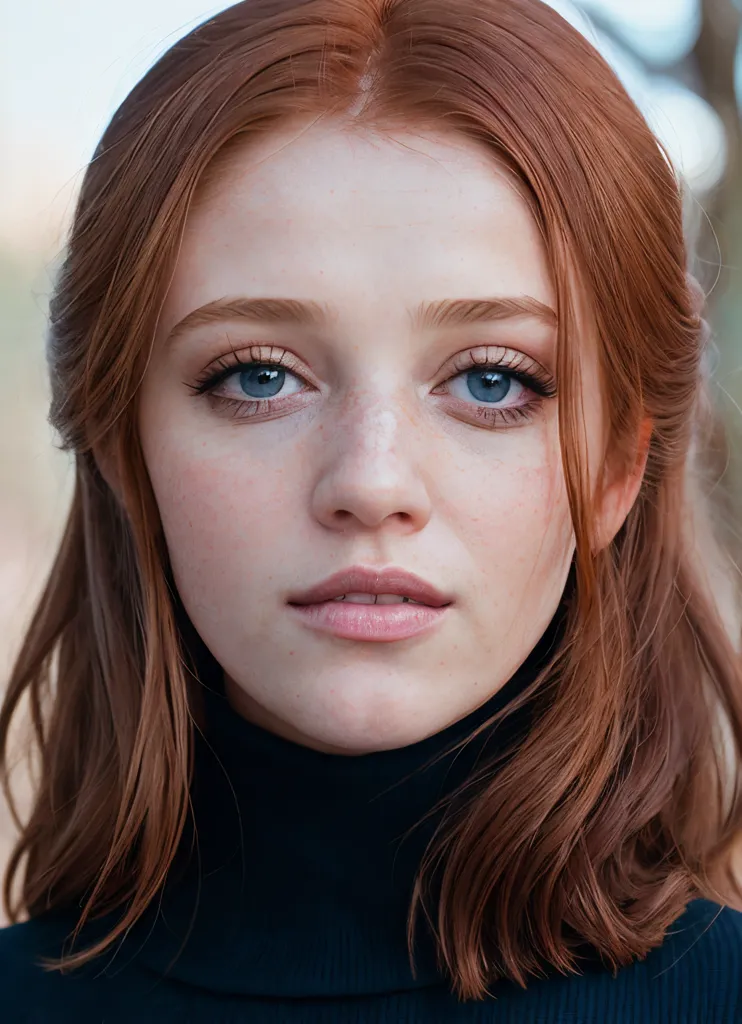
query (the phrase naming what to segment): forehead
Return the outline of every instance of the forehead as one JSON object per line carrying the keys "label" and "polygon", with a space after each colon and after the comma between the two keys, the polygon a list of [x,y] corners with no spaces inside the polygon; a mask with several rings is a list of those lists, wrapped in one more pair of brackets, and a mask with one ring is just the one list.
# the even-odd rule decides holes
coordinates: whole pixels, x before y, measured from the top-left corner
{"label": "forehead", "polygon": [[493,156],[491,150],[459,133],[376,130],[353,127],[333,117],[316,121],[294,120],[261,138],[237,136],[215,156],[202,178],[199,191],[201,203],[223,200],[244,184],[266,200],[279,198],[290,203],[295,192],[321,201],[330,189],[338,199],[348,198],[361,182],[364,186],[363,198],[378,203],[386,197],[392,201],[401,191],[422,207],[458,198],[460,204],[490,205],[507,188],[523,198],[524,187],[513,170]]}
{"label": "forehead", "polygon": [[484,147],[454,134],[383,134],[351,130],[338,123],[315,122],[282,129],[264,138],[235,141],[218,156],[203,179],[190,212],[173,286],[176,294],[187,288],[194,306],[228,294],[292,294],[352,302],[384,296],[412,302],[430,298],[525,293],[553,305],[551,279],[539,230],[514,175],[496,162]]}

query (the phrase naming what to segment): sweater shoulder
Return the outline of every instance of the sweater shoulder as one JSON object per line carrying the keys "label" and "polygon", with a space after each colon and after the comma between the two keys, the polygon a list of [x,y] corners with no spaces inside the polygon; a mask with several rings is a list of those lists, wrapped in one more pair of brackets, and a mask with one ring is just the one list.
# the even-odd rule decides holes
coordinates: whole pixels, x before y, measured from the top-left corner
{"label": "sweater shoulder", "polygon": [[65,1004],[74,991],[66,983],[68,977],[45,967],[42,960],[60,958],[68,933],[72,932],[72,925],[59,916],[49,914],[0,928],[0,989],[3,995],[3,1024],[30,1024],[42,1020],[45,1012],[53,1020],[52,1007],[60,1019],[65,1019]]}
{"label": "sweater shoulder", "polygon": [[636,1000],[634,1020],[654,1020],[652,1007],[662,1007],[662,1020],[668,1022],[705,1022],[709,1024],[742,1024],[742,912],[702,899],[695,899],[688,904],[685,911],[667,930],[663,943],[644,958],[619,971],[616,983],[609,982],[604,994],[610,1000],[612,993]]}
{"label": "sweater shoulder", "polygon": [[728,906],[723,906],[704,899],[698,899],[691,902],[683,913],[668,930],[665,945],[671,951],[683,956],[705,957],[710,956],[721,958],[716,964],[723,962],[739,970],[738,977],[742,980],[742,913]]}
{"label": "sweater shoulder", "polygon": [[53,1006],[55,979],[45,971],[40,958],[56,956],[59,951],[55,943],[49,919],[43,918],[30,920],[0,928],[0,990],[2,994],[3,1020],[11,1024],[27,1024],[41,1018],[45,1005]]}
{"label": "sweater shoulder", "polygon": [[100,1020],[102,1008],[128,999],[133,974],[128,970],[118,980],[108,976],[103,961],[110,958],[97,959],[79,968],[63,972],[45,966],[43,960],[58,960],[66,953],[81,951],[92,944],[94,929],[85,930],[74,946],[70,945],[76,921],[73,914],[51,912],[23,922],[0,928],[0,991],[2,995],[2,1024],[68,1024]]}
{"label": "sweater shoulder", "polygon": [[43,916],[0,928],[0,977],[3,983],[3,991],[7,992],[5,984],[13,978],[23,976],[25,981],[36,980],[45,974],[39,958],[56,956],[60,951],[60,944],[64,938],[63,931],[59,919]]}
{"label": "sweater shoulder", "polygon": [[554,1024],[568,1019],[573,1024],[591,1024],[598,1019],[603,1024],[660,1024],[742,1024],[742,913],[706,900],[697,899],[690,902],[684,911],[667,930],[663,942],[642,959],[637,959],[615,972],[594,962],[582,973],[552,976],[530,983],[525,991],[508,984],[500,990],[500,1006],[492,1006],[495,1011],[506,1009],[520,1022]]}

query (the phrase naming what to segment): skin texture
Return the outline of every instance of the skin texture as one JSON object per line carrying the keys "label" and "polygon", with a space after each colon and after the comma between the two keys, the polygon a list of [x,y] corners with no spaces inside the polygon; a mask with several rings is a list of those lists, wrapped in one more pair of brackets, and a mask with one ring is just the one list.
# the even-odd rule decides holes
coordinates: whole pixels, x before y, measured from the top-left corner
{"label": "skin texture", "polygon": [[[526,658],[555,613],[575,549],[558,444],[557,397],[539,399],[512,380],[509,394],[487,406],[467,387],[467,351],[482,361],[555,371],[556,331],[531,316],[465,326],[414,329],[409,316],[421,302],[449,298],[532,297],[553,308],[555,300],[541,239],[524,198],[486,150],[456,135],[353,133],[339,121],[306,122],[223,154],[192,208],[140,398],[140,433],[179,591],[195,627],[225,671],[229,702],[246,718],[293,741],[327,752],[358,754],[416,743],[470,713],[495,693]],[[414,638],[385,644],[342,639],[308,629],[286,605],[287,596],[353,564],[410,569],[451,595],[454,602],[436,630]],[[255,361],[254,346],[293,361],[271,410],[250,418],[193,389],[209,367],[236,352],[244,362]],[[171,330],[191,311],[213,301],[243,297],[288,297],[331,304],[334,317],[323,327],[229,321],[204,324],[168,340]],[[595,346],[584,331],[580,343],[590,470],[597,473],[604,439]],[[641,466],[633,476],[608,482],[599,530],[606,544],[624,520],[639,487]],[[477,415],[482,408],[522,405],[534,401],[528,419],[490,425]],[[235,372],[215,388],[222,397],[249,401]]]}

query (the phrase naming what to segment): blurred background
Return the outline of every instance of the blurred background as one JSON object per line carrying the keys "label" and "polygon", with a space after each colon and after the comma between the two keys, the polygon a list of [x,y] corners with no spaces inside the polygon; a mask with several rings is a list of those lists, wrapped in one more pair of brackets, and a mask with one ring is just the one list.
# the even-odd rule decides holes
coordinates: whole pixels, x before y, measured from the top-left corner
{"label": "blurred background", "polygon": [[[3,28],[0,38],[0,692],[60,535],[70,496],[70,460],[58,451],[46,418],[48,388],[44,363],[44,338],[48,299],[83,170],[115,108],[158,56],[201,21],[229,5],[193,0],[129,0],[125,5],[103,0],[0,0]],[[687,228],[695,253],[694,269],[708,295],[716,344],[716,397],[735,438],[742,438],[742,9],[742,0],[552,0],[551,4],[588,36],[613,65],[688,183]],[[15,831],[0,799],[0,874],[4,866]],[[30,786],[19,775],[16,786],[22,804]],[[731,464],[742,444],[732,440]]]}

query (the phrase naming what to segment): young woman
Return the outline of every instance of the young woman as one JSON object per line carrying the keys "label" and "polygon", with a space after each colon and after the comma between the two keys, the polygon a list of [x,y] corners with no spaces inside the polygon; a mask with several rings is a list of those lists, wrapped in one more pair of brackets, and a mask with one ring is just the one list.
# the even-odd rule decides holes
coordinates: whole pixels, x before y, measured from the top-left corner
{"label": "young woman", "polygon": [[742,1020],[742,918],[734,855],[741,826],[742,684],[734,602],[700,473],[711,420],[702,294],[687,273],[679,185],[659,146],[611,70],[586,40],[540,0],[245,0],[209,21],[174,46],[134,89],[106,130],[83,185],[50,316],[51,419],[75,459],[76,489],[60,552],[14,668],[0,718],[7,781],[10,728],[26,697],[40,756],[34,803],[7,868],[4,897],[12,925],[0,933],[2,1022],[573,1022],[729,1022]]}

